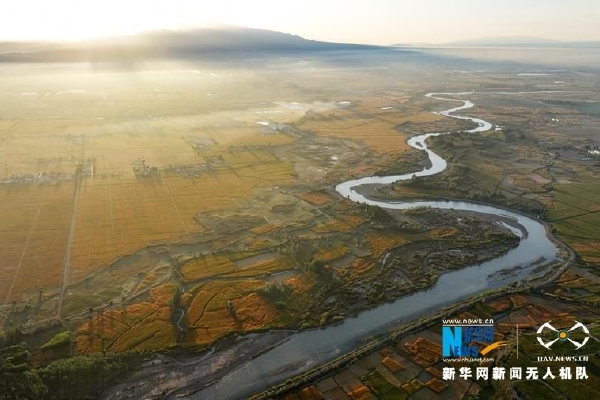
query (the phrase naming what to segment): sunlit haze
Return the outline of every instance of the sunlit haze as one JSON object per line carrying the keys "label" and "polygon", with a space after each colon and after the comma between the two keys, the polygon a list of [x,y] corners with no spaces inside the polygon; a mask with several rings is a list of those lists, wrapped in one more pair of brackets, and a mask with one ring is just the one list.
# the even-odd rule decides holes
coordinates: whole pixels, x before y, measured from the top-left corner
{"label": "sunlit haze", "polygon": [[506,0],[501,2],[466,0],[427,0],[418,2],[401,0],[334,0],[320,1],[314,0],[292,1],[258,0],[252,2],[241,0],[220,1],[164,0],[149,1],[135,0],[113,0],[93,1],[59,0],[54,1],[23,0],[6,3],[0,16],[0,40],[75,40],[96,37],[130,34],[152,29],[174,29],[220,23],[267,29],[296,34],[309,39],[328,41],[379,44],[426,42],[437,43],[483,37],[514,36],[533,36],[559,40],[600,40],[600,30],[596,24],[600,19],[600,3],[596,0],[529,0]]}

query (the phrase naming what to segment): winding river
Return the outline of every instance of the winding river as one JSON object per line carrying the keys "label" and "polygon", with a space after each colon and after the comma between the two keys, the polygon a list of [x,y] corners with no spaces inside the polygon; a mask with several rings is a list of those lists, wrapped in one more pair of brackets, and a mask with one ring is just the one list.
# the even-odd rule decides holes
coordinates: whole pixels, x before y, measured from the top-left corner
{"label": "winding river", "polygon": [[[558,259],[558,249],[547,235],[545,228],[540,222],[520,214],[491,206],[459,201],[423,201],[407,202],[374,200],[357,191],[362,185],[384,185],[418,176],[426,176],[442,172],[447,166],[446,161],[427,147],[426,140],[431,137],[450,133],[427,133],[412,138],[407,142],[412,148],[427,152],[432,166],[414,173],[381,177],[367,177],[340,183],[336,188],[339,194],[354,201],[396,210],[420,207],[461,210],[502,217],[504,224],[521,237],[519,245],[500,257],[487,262],[443,274],[431,288],[363,312],[356,317],[346,319],[343,323],[325,328],[299,332],[292,335],[286,340],[263,354],[247,362],[192,397],[199,399],[235,399],[244,397],[279,383],[286,379],[346,352],[352,349],[374,335],[397,326],[399,320],[408,321],[481,292],[532,276],[542,260],[546,264]],[[463,105],[440,112],[444,116],[472,121],[478,126],[466,132],[473,133],[491,130],[492,124],[484,120],[453,113],[473,107],[472,101],[445,97],[466,95],[470,93],[428,93],[426,97],[454,102],[461,101]],[[516,274],[503,280],[488,280],[489,276],[499,271],[517,266],[523,267]]]}

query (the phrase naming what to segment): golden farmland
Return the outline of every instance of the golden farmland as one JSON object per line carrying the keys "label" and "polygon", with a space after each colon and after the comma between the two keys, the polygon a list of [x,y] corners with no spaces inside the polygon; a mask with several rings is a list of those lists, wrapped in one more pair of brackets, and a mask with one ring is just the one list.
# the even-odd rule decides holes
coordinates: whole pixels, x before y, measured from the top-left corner
{"label": "golden farmland", "polygon": [[[33,81],[39,88],[20,103],[13,103],[10,95],[0,100],[8,111],[0,126],[0,163],[5,167],[0,176],[4,183],[0,185],[0,267],[3,277],[0,284],[0,298],[4,302],[32,299],[42,289],[44,297],[50,297],[61,287],[73,285],[105,268],[119,258],[150,245],[179,240],[190,234],[204,232],[206,228],[196,222],[195,217],[202,213],[238,208],[239,199],[252,197],[256,189],[293,184],[296,174],[295,167],[273,151],[279,147],[295,144],[297,138],[281,130],[280,123],[297,121],[306,111],[281,103],[244,103],[252,106],[231,111],[242,103],[228,97],[215,109],[207,97],[194,98],[198,113],[192,113],[190,106],[182,107],[172,88],[181,88],[183,98],[196,90],[225,94],[234,89],[233,85],[212,82],[199,78],[189,82],[189,71],[178,70],[169,78],[160,70],[143,73],[143,79],[156,86],[141,91],[121,74],[100,73],[91,81],[82,75],[67,75],[58,70],[50,70],[48,80],[40,76],[19,75],[9,80],[11,93],[29,92]],[[343,137],[366,143],[376,152],[406,151],[405,137],[393,128],[399,123],[438,120],[438,116],[426,113],[410,115],[380,111],[371,120],[356,116],[368,110],[373,112],[387,104],[403,105],[409,97],[400,95],[394,98],[365,97],[355,110],[335,110],[333,103],[316,106],[324,114],[331,110],[345,118],[322,122],[307,120],[302,128],[323,136]],[[340,228],[351,229],[357,223],[340,221]],[[262,79],[248,74],[236,82],[256,80]],[[27,118],[29,110],[35,110],[36,118]],[[81,87],[70,91],[72,85]]]}
{"label": "golden farmland", "polygon": [[[143,297],[170,279],[168,268],[158,262],[155,255],[141,256],[137,253],[175,242],[185,245],[214,239],[209,248],[227,245],[229,239],[197,218],[212,212],[236,213],[262,190],[268,192],[278,185],[293,185],[297,176],[294,166],[281,155],[281,150],[298,140],[280,125],[298,119],[306,112],[273,102],[273,93],[266,91],[263,95],[229,96],[265,80],[253,74],[234,71],[223,74],[234,80],[217,82],[211,77],[199,77],[185,69],[126,72],[91,72],[70,67],[24,70],[13,76],[0,75],[3,91],[0,101],[4,113],[0,122],[0,280],[0,298],[2,322],[11,311],[28,311],[33,324],[57,317],[80,319],[89,315],[88,308],[95,308],[92,320],[75,329],[80,333],[77,347],[81,352],[167,346],[174,341],[168,306]],[[294,268],[288,258],[273,257],[239,268],[224,256],[207,254],[181,267],[184,283],[226,273],[246,284],[245,278]],[[280,213],[274,221],[250,226],[253,237],[245,239],[252,249],[268,249],[273,240],[264,235],[276,232],[287,217]],[[273,312],[250,292],[239,305],[246,311],[254,306],[264,309],[263,318],[239,317],[243,327],[253,327]],[[224,302],[213,302],[206,315],[197,312],[198,329],[212,324],[210,315],[223,321],[223,329],[232,327],[223,313]],[[128,326],[133,336],[138,329],[152,331],[154,335],[134,344],[120,326]],[[182,305],[188,299],[193,314],[203,293],[195,290],[181,294]],[[212,334],[201,339],[184,339],[189,342],[208,343],[221,335],[215,323]],[[310,221],[306,206],[294,207],[299,220]],[[159,258],[178,256],[168,248],[156,250]],[[117,302],[121,308],[102,311],[97,307]],[[297,96],[286,89],[276,88],[277,96]],[[241,294],[230,290],[223,294],[228,300]],[[139,321],[133,319],[137,309],[145,318]],[[251,288],[261,288],[266,283],[257,281]],[[218,263],[218,259],[229,261],[229,268]],[[290,196],[286,208],[298,201]],[[255,213],[260,215],[263,206],[260,202]]]}
{"label": "golden farmland", "polygon": [[[391,121],[375,117],[367,119],[365,118],[350,118],[335,119],[333,118],[317,119],[308,118],[299,125],[302,129],[316,132],[320,135],[330,136],[340,138],[345,138],[362,141],[379,153],[398,152],[408,151],[409,147],[406,143],[406,137],[393,128],[399,121]],[[408,118],[407,121],[427,122],[438,120],[441,118],[432,114],[423,114]]]}
{"label": "golden farmland", "polygon": [[70,181],[57,185],[42,185],[30,187],[16,187],[0,184],[0,269],[3,279],[0,280],[0,299],[4,302],[21,299],[25,293],[44,288],[56,288],[61,282],[61,273],[66,247],[74,186]]}
{"label": "golden farmland", "polygon": [[[129,72],[91,72],[32,71],[12,80],[0,77],[0,83],[10,83],[0,95],[0,107],[6,111],[0,123],[0,181],[0,330],[25,326],[33,332],[60,328],[68,331],[78,353],[120,352],[128,350],[206,347],[229,335],[283,327],[304,328],[330,324],[384,300],[432,284],[436,271],[421,274],[411,255],[435,240],[437,245],[475,239],[470,229],[452,230],[434,218],[395,214],[378,218],[369,209],[340,198],[332,187],[348,178],[419,165],[422,160],[410,158],[406,139],[418,131],[443,130],[464,126],[429,111],[431,106],[419,90],[390,89],[388,79],[369,81],[368,90],[342,91],[323,89],[318,75],[294,75],[297,86],[274,81],[267,75],[234,69],[215,77],[203,69],[199,75],[181,67]],[[21,96],[33,83],[43,87],[34,95]],[[398,258],[403,270],[395,275],[390,259]],[[334,284],[341,286],[323,310]],[[395,228],[398,220],[408,226],[406,232]],[[327,79],[347,80],[333,71]],[[412,186],[403,193],[419,193]],[[495,250],[507,250],[501,242]]]}

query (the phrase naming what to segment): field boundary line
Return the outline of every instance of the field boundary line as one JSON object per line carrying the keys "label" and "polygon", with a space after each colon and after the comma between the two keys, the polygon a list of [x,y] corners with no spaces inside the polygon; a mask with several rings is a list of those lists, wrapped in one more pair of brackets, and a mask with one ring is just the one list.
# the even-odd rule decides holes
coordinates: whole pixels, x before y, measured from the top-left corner
{"label": "field boundary line", "polygon": [[36,225],[42,206],[45,203],[42,201],[39,205],[37,210],[36,215],[29,231],[27,239],[20,258],[14,275],[6,297],[5,304],[9,303],[8,302],[21,268],[26,253],[29,246],[30,240]]}

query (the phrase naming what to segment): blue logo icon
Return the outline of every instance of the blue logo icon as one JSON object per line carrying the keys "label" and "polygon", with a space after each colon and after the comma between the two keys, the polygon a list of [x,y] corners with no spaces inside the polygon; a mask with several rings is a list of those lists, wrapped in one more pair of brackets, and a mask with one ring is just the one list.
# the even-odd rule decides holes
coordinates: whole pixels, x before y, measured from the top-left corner
{"label": "blue logo icon", "polygon": [[442,328],[442,357],[477,357],[485,349],[494,342],[494,327],[490,325],[465,325],[461,326],[457,325],[450,326],[444,325]]}

